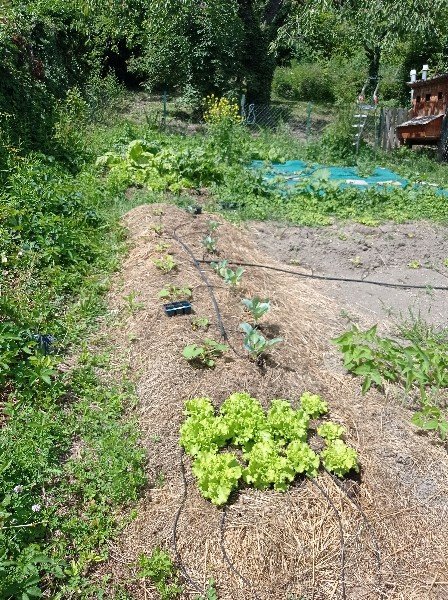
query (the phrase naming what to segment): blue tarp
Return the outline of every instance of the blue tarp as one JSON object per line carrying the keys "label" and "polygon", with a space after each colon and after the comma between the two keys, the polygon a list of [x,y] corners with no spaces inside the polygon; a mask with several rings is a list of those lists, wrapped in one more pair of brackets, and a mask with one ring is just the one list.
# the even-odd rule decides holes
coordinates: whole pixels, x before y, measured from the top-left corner
{"label": "blue tarp", "polygon": [[[293,160],[283,163],[278,163],[270,165],[266,172],[266,179],[271,180],[275,178],[279,178],[281,183],[285,183],[289,185],[293,185],[298,182],[305,180],[311,177],[316,178],[321,177],[339,184],[343,187],[350,186],[361,188],[385,186],[404,188],[408,186],[415,186],[418,184],[412,184],[406,179],[394,172],[388,169],[380,167],[376,167],[371,175],[365,177],[360,175],[356,167],[323,166],[315,164],[311,165],[299,160]],[[251,167],[255,169],[266,169],[266,163],[262,161],[253,161]],[[448,190],[433,187],[437,193],[444,196],[448,196]],[[431,184],[422,184],[417,185],[424,187]]]}

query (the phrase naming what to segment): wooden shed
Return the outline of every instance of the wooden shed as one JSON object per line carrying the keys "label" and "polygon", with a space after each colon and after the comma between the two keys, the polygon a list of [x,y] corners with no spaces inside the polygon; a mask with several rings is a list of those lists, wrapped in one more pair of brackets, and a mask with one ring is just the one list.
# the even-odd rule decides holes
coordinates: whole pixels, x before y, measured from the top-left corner
{"label": "wooden shed", "polygon": [[445,116],[448,108],[448,72],[431,78],[413,81],[408,84],[412,91],[412,107],[409,114],[410,119],[396,127],[396,132],[400,143],[407,145],[438,145],[441,155],[446,154],[448,120]]}

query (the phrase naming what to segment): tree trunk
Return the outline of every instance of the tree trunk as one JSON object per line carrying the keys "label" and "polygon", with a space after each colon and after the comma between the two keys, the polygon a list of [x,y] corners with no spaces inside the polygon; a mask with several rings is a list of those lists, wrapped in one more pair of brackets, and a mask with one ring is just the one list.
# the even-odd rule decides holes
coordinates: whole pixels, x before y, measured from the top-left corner
{"label": "tree trunk", "polygon": [[[275,58],[270,51],[271,34],[271,27],[263,27],[264,23],[258,18],[255,8],[255,0],[238,0],[240,17],[243,23],[245,32],[245,41],[243,51],[242,62],[245,74],[245,81],[243,82],[248,102],[269,103],[272,83],[275,67]],[[265,16],[273,23],[283,3],[283,0],[271,0],[267,5],[264,12]]]}

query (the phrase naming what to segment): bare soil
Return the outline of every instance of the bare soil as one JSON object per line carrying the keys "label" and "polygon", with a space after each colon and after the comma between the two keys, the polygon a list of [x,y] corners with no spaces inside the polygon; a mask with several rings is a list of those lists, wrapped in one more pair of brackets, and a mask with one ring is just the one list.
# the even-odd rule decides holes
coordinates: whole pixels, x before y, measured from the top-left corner
{"label": "bare soil", "polygon": [[[447,600],[448,593],[446,541],[448,537],[448,463],[446,451],[433,437],[419,434],[410,423],[410,414],[389,389],[384,394],[374,389],[362,397],[359,381],[346,374],[330,339],[342,329],[340,299],[329,297],[327,284],[260,269],[247,269],[241,290],[232,293],[208,267],[204,268],[213,286],[232,349],[211,369],[195,369],[181,357],[184,345],[202,340],[204,333],[192,330],[189,316],[166,318],[156,293],[167,283],[192,286],[194,313],[211,319],[211,327],[205,335],[219,340],[220,334],[209,294],[190,258],[173,238],[174,229],[199,259],[203,254],[201,243],[209,216],[192,217],[173,206],[149,206],[136,207],[123,219],[130,235],[131,251],[110,293],[110,312],[122,315],[120,323],[107,325],[104,332],[114,345],[118,373],[125,360],[135,381],[139,402],[135,412],[141,428],[141,442],[148,452],[148,485],[139,503],[137,517],[125,527],[119,539],[110,548],[110,560],[99,567],[98,576],[110,575],[112,584],[124,584],[130,596],[138,600],[160,598],[149,580],[136,580],[136,560],[141,553],[150,554],[157,545],[168,549],[180,569],[185,599],[197,598],[211,577],[215,579],[220,600],[344,600]],[[343,483],[344,491],[325,473],[316,482],[300,481],[285,494],[241,488],[225,512],[200,497],[191,472],[189,459],[184,459],[186,482],[185,488],[178,437],[185,400],[195,396],[211,396],[217,408],[231,392],[247,390],[267,407],[273,398],[289,398],[295,405],[305,389],[320,394],[328,400],[332,418],[347,427],[347,441],[358,450],[362,468],[359,480]],[[261,368],[244,356],[238,324],[247,319],[240,298],[255,295],[271,298],[273,306],[264,323],[265,331],[284,338]],[[244,229],[225,223],[218,230],[220,257],[236,256],[242,261],[278,265]],[[178,266],[177,271],[164,276],[153,264],[159,242],[169,243]],[[142,308],[126,314],[126,296],[135,291]],[[161,223],[165,232],[158,237],[150,224]]]}
{"label": "bare soil", "polygon": [[290,226],[268,222],[255,222],[250,227],[250,231],[261,248],[268,254],[280,262],[292,264],[312,274],[422,286],[427,289],[397,289],[366,284],[329,282],[323,288],[330,297],[335,299],[348,316],[356,319],[359,313],[370,322],[389,320],[408,320],[419,317],[431,324],[441,327],[448,327],[448,291],[433,290],[432,286],[448,287],[448,227],[420,221],[401,224],[387,223],[376,228],[354,223],[338,223],[331,226],[318,228]]}

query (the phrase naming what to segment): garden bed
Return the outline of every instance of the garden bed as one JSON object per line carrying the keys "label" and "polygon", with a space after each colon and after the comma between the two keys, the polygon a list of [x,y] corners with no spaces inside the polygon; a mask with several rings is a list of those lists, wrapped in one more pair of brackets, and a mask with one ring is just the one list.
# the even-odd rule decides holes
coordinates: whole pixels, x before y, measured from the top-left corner
{"label": "garden bed", "polygon": [[[105,331],[116,348],[117,365],[125,355],[140,398],[137,410],[143,444],[148,454],[147,472],[151,483],[141,499],[136,516],[110,551],[110,560],[99,568],[98,575],[111,575],[111,584],[124,583],[133,599],[159,598],[147,580],[135,580],[137,556],[162,545],[177,561],[184,590],[183,598],[195,598],[213,576],[220,600],[297,598],[369,600],[379,598],[394,600],[441,600],[448,596],[446,544],[448,526],[443,512],[447,504],[448,463],[445,449],[431,437],[419,434],[410,422],[409,411],[375,389],[362,396],[359,381],[344,373],[339,356],[329,341],[342,331],[340,299],[330,299],[326,283],[301,280],[291,275],[247,267],[240,288],[232,292],[208,266],[202,265],[213,287],[231,348],[212,368],[195,368],[181,356],[184,347],[207,337],[220,341],[220,333],[208,290],[188,254],[173,237],[174,231],[198,259],[203,257],[202,241],[210,215],[192,216],[174,206],[148,205],[134,209],[123,218],[130,235],[131,250],[110,294],[110,311],[128,310],[128,316],[120,326],[109,325]],[[347,442],[359,452],[361,475],[338,486],[327,473],[321,473],[315,482],[300,479],[285,493],[242,488],[224,511],[200,496],[190,468],[190,459],[184,457],[186,491],[178,440],[185,399],[208,395],[218,407],[233,392],[247,390],[266,407],[273,398],[287,398],[295,404],[306,389],[327,399],[332,418],[345,426]],[[260,366],[244,354],[239,324],[248,318],[240,299],[256,295],[271,298],[272,308],[261,327],[266,336],[284,338]],[[219,258],[238,258],[242,261],[282,266],[259,249],[244,230],[224,222],[217,231]],[[191,287],[194,317],[207,317],[211,325],[206,333],[191,327],[191,316],[166,317],[158,293],[167,284]],[[166,243],[178,267],[165,275],[153,263]]]}

